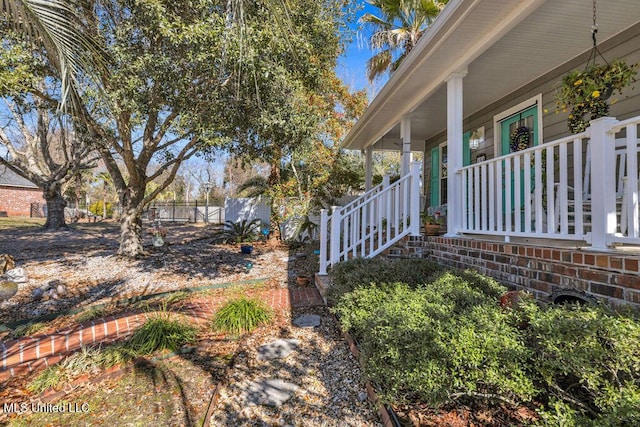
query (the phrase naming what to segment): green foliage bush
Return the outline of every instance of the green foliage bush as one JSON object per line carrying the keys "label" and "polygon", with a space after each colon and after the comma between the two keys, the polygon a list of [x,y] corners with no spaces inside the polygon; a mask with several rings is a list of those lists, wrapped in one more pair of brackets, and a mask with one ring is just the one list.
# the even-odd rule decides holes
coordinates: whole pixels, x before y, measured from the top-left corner
{"label": "green foliage bush", "polygon": [[243,297],[238,299],[229,301],[217,312],[213,319],[212,324],[214,329],[235,335],[237,335],[254,330],[260,325],[269,323],[272,317],[270,311],[261,300],[253,299]]}
{"label": "green foliage bush", "polygon": [[554,425],[555,421],[570,415],[572,420],[565,425],[586,426],[635,426],[640,424],[640,323],[633,313],[618,313],[604,306],[584,306],[574,305],[563,307],[553,306],[543,309],[530,301],[522,305],[519,317],[529,325],[524,331],[531,346],[535,351],[531,361],[538,380],[548,391],[549,401],[541,413],[546,425]]}
{"label": "green foliage bush", "polygon": [[334,310],[342,326],[355,336],[363,356],[364,374],[378,386],[383,399],[394,404],[410,401],[426,402],[435,407],[459,398],[525,403],[538,408],[539,419],[534,424],[542,426],[593,427],[640,426],[640,323],[637,313],[615,311],[603,306],[541,306],[532,300],[524,300],[514,309],[501,309],[497,302],[506,289],[492,279],[470,271],[433,271],[423,283],[397,283],[380,271],[381,267],[403,264],[363,260],[355,260],[336,269],[338,278],[350,281],[337,296]]}
{"label": "green foliage bush", "polygon": [[[105,212],[102,200],[98,200],[90,205],[89,210],[91,213],[98,216],[102,216]],[[106,205],[106,212],[107,218],[112,218],[114,211],[114,207],[113,203],[107,202]]]}
{"label": "green foliage bush", "polygon": [[534,385],[525,372],[530,351],[512,324],[510,315],[497,306],[495,294],[506,289],[489,279],[479,279],[476,275],[465,273],[442,273],[429,285],[413,287],[403,283],[383,284],[377,286],[361,287],[344,296],[335,309],[344,328],[353,330],[360,343],[363,356],[365,375],[381,387],[381,393],[386,400],[396,402],[416,398],[438,407],[455,395],[490,394],[507,399],[530,400],[534,393]]}
{"label": "green foliage bush", "polygon": [[398,260],[369,259],[365,258],[356,258],[333,266],[330,272],[331,284],[327,297],[330,304],[335,305],[341,296],[357,288],[375,283],[402,282],[413,286],[424,283],[435,273],[444,271],[442,267],[431,261],[420,259]]}
{"label": "green foliage bush", "polygon": [[133,335],[128,341],[127,346],[135,355],[146,355],[151,354],[157,351],[167,349],[174,352],[178,351],[183,345],[195,342],[197,334],[197,329],[189,324],[172,319],[167,315],[160,314],[148,319]]}

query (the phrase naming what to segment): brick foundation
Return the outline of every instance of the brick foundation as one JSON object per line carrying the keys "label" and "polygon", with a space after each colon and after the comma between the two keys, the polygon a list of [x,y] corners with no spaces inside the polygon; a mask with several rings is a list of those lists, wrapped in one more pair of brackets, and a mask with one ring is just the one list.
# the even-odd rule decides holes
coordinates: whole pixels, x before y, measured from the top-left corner
{"label": "brick foundation", "polygon": [[430,258],[444,265],[459,268],[470,268],[493,278],[510,287],[528,290],[538,297],[543,298],[560,289],[572,289],[587,293],[614,306],[629,305],[640,307],[640,252],[633,253],[616,251],[600,252],[571,248],[551,248],[519,243],[492,242],[467,238],[453,238],[422,236],[412,236],[385,253],[387,258]]}
{"label": "brick foundation", "polygon": [[410,237],[407,246],[421,249],[427,248],[429,257],[445,265],[460,268],[471,268],[491,277],[508,286],[531,291],[538,297],[546,297],[559,288],[571,288],[587,292],[614,306],[626,304],[640,307],[640,293],[639,254],[622,253],[618,251],[600,252],[570,248],[552,248],[516,243],[492,242],[465,238],[427,237]]}

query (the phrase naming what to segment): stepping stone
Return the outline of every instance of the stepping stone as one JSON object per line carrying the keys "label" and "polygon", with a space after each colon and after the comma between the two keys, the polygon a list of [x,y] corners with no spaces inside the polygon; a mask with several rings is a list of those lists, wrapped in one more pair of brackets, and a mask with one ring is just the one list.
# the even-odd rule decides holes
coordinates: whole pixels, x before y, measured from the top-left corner
{"label": "stepping stone", "polygon": [[245,392],[246,396],[245,403],[249,405],[265,405],[279,407],[292,397],[299,387],[298,385],[278,379],[264,379],[249,383]]}
{"label": "stepping stone", "polygon": [[12,297],[17,293],[18,289],[18,284],[12,281],[0,280],[0,300],[8,299]]}
{"label": "stepping stone", "polygon": [[15,269],[8,270],[4,273],[5,277],[10,281],[17,283],[24,283],[28,282],[28,279],[27,274],[24,268],[13,268]]}
{"label": "stepping stone", "polygon": [[260,346],[258,349],[258,360],[263,360],[280,358],[284,358],[288,357],[295,348],[299,345],[300,341],[296,339],[279,339],[273,342]]}
{"label": "stepping stone", "polygon": [[321,325],[321,319],[319,315],[311,314],[304,314],[293,320],[293,325],[303,328],[311,328],[316,327]]}

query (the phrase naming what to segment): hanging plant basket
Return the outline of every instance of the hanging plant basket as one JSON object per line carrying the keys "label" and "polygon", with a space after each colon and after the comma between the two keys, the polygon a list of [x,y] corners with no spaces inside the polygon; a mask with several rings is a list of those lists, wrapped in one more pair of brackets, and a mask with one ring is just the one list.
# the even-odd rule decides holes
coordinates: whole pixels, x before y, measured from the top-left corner
{"label": "hanging plant basket", "polygon": [[572,133],[581,133],[587,128],[589,121],[609,115],[610,104],[615,103],[615,99],[609,102],[610,97],[615,93],[621,94],[624,88],[636,82],[637,64],[629,65],[622,58],[603,65],[593,63],[583,71],[572,71],[563,77],[561,86],[557,89],[555,97],[558,111],[570,111],[568,119],[568,127]]}

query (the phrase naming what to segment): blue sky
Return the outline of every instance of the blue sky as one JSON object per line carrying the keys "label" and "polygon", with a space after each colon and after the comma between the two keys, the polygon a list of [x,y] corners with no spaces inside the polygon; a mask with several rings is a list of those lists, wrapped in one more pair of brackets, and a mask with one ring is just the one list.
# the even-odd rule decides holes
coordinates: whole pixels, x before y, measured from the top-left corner
{"label": "blue sky", "polygon": [[[366,75],[366,61],[373,55],[367,44],[367,41],[362,33],[358,33],[354,38],[347,46],[345,53],[339,59],[336,69],[337,74],[347,85],[356,90],[367,89],[370,97],[380,89],[386,79],[381,79],[371,84],[368,81]],[[359,3],[364,7],[356,13],[356,21],[364,14],[368,12],[377,14],[378,9],[361,0]],[[352,29],[357,30],[359,25],[356,22],[351,25]]]}

